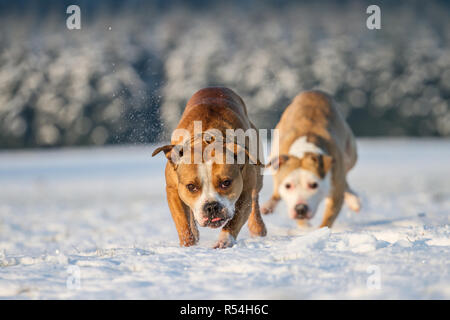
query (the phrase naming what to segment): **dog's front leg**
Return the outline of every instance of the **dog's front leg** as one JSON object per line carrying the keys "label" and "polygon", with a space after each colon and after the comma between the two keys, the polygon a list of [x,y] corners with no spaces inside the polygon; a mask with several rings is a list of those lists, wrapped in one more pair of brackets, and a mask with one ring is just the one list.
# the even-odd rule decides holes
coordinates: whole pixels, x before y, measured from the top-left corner
{"label": "dog's front leg", "polygon": [[178,234],[180,242],[180,246],[190,246],[195,245],[198,240],[198,231],[194,221],[189,210],[179,197],[177,189],[168,187],[166,188],[167,194],[167,198],[172,217],[174,221]]}
{"label": "dog's front leg", "polygon": [[273,194],[269,200],[265,202],[263,206],[261,208],[261,213],[265,215],[272,213],[273,213],[277,205],[280,200],[280,196],[277,194]]}
{"label": "dog's front leg", "polygon": [[324,227],[328,227],[331,228],[341,209],[343,204],[344,196],[343,192],[338,191],[334,191],[331,195],[330,197],[326,198],[324,215],[320,228]]}
{"label": "dog's front leg", "polygon": [[251,213],[248,219],[248,227],[251,235],[254,236],[259,236],[263,237],[267,235],[267,231],[264,223],[261,216],[260,211],[258,198],[259,198],[258,192],[255,188],[252,192],[252,208]]}
{"label": "dog's front leg", "polygon": [[346,182],[345,178],[344,169],[342,166],[343,160],[336,162],[332,168],[331,174],[331,179],[332,187],[330,191],[329,195],[326,199],[325,205],[324,216],[320,228],[327,227],[331,228],[339,213],[342,207],[344,200],[344,194],[346,187]]}
{"label": "dog's front leg", "polygon": [[250,215],[252,204],[251,194],[245,194],[237,201],[235,209],[235,214],[233,218],[224,226],[219,235],[219,238],[213,248],[225,248],[232,247],[235,243],[238,235],[242,227],[245,223]]}

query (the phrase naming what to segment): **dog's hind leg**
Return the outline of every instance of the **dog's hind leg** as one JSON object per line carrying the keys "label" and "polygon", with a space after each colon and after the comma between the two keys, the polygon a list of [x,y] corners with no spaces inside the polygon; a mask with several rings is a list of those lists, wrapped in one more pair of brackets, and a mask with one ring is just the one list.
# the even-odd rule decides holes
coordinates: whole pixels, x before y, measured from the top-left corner
{"label": "dog's hind leg", "polygon": [[348,184],[347,182],[346,185],[346,189],[344,193],[344,200],[346,204],[351,210],[355,212],[359,212],[361,208],[361,203],[360,199],[356,193],[352,190]]}

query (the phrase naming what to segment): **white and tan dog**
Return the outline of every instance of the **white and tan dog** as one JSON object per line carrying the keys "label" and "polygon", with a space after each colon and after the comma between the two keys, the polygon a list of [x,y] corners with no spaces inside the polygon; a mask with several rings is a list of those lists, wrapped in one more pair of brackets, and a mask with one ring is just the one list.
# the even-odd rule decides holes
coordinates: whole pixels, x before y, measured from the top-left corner
{"label": "white and tan dog", "polygon": [[[174,132],[186,132],[186,135],[172,135],[171,144],[158,148],[153,152],[153,156],[162,151],[166,154],[168,161],[165,172],[167,198],[170,210],[178,233],[181,246],[190,246],[195,244],[199,238],[197,226],[216,228],[223,227],[218,240],[214,247],[219,248],[229,247],[233,245],[241,228],[248,219],[250,233],[255,236],[266,236],[266,230],[260,214],[258,202],[258,196],[262,186],[261,162],[257,161],[249,161],[251,156],[245,146],[226,140],[212,142],[204,137],[209,130],[226,136],[226,131],[240,129],[244,131],[255,128],[248,118],[246,107],[242,99],[230,89],[224,88],[205,88],[194,94],[188,102],[180,121]],[[242,163],[225,161],[226,152],[231,152],[233,157],[242,152],[247,156]],[[195,134],[195,122],[200,122],[203,131],[199,136]],[[214,146],[211,153],[204,153],[209,146]],[[189,152],[185,152],[184,146],[190,147]],[[224,153],[218,153],[221,148]],[[196,162],[192,159],[201,160]]]}
{"label": "white and tan dog", "polygon": [[346,175],[355,165],[357,157],[355,140],[351,130],[339,112],[331,97],[326,93],[319,91],[306,91],[295,97],[293,101],[285,110],[277,126],[279,137],[279,145],[273,145],[271,157],[269,164],[274,172],[274,189],[272,197],[260,210],[264,215],[273,212],[280,199],[286,200],[290,217],[297,220],[300,226],[308,225],[308,220],[314,216],[321,201],[326,198],[324,217],[320,227],[331,227],[340,212],[344,199],[347,205],[354,211],[360,211],[360,200],[351,190],[347,182]]}

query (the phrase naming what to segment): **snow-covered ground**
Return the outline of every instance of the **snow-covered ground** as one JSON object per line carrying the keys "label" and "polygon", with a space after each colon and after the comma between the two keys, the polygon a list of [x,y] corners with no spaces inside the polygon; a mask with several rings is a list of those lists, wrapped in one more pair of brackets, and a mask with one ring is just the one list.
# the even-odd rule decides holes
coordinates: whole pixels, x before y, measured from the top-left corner
{"label": "snow-covered ground", "polygon": [[[176,232],[166,203],[163,172],[164,156],[150,157],[153,146],[73,149],[49,151],[0,152],[0,298],[77,299],[81,298],[216,299],[269,298],[273,299],[358,298],[450,299],[450,140],[358,140],[360,157],[357,166],[350,176],[350,183],[363,197],[364,208],[358,215],[344,208],[332,230],[300,231],[288,217],[282,204],[274,215],[265,217],[269,233],[266,238],[251,239],[245,225],[234,248],[222,250],[211,249],[218,231],[200,228],[201,240],[198,246],[180,249]],[[261,200],[267,200],[271,190],[271,177],[266,175]]]}

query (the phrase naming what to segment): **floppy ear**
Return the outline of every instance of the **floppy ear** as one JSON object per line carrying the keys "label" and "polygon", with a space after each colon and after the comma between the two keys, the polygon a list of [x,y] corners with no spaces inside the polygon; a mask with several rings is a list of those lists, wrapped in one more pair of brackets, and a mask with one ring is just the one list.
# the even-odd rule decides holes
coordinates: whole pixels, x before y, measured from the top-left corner
{"label": "floppy ear", "polygon": [[267,165],[264,167],[268,168],[271,167],[275,170],[277,170],[285,163],[289,160],[289,156],[287,155],[281,155],[277,157],[271,159]]}
{"label": "floppy ear", "polygon": [[152,157],[154,156],[162,151],[165,153],[166,158],[170,161],[175,164],[179,164],[178,163],[180,159],[183,155],[183,149],[182,145],[174,145],[170,144],[172,145],[166,145],[158,148],[154,150],[153,154],[152,152]]}
{"label": "floppy ear", "polygon": [[316,154],[317,153],[306,152],[303,158],[302,157],[302,162],[306,167],[313,168],[315,169],[320,177],[324,177],[328,172],[331,168],[334,162],[332,157],[328,155]]}
{"label": "floppy ear", "polygon": [[172,150],[175,146],[175,145],[170,144],[172,145],[167,145],[159,147],[153,151],[152,156],[153,157],[162,151],[164,152],[167,159],[170,160],[170,154]]}

